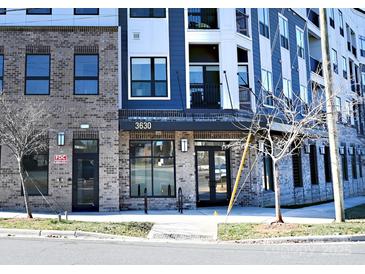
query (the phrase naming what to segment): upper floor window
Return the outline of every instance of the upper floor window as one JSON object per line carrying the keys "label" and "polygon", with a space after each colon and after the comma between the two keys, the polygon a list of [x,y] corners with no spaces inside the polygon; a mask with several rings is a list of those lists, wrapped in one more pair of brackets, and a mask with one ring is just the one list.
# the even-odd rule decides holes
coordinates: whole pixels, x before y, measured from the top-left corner
{"label": "upper floor window", "polygon": [[2,55],[0,55],[0,95],[3,90],[3,84],[4,68],[4,56]]}
{"label": "upper floor window", "polygon": [[342,56],[342,62],[343,72],[343,76],[346,80],[348,76],[347,77],[348,73],[347,65],[347,61],[346,57]]}
{"label": "upper floor window", "polygon": [[261,74],[261,81],[263,92],[264,95],[265,93],[264,104],[271,106],[273,105],[273,100],[272,96],[273,92],[272,77],[272,73],[269,71],[262,69]]}
{"label": "upper floor window", "polygon": [[248,16],[246,12],[246,8],[236,8],[236,24],[237,32],[246,36],[249,36],[248,23],[249,16]]}
{"label": "upper floor window", "polygon": [[5,15],[6,13],[6,8],[0,8],[0,15]]}
{"label": "upper floor window", "polygon": [[330,26],[334,28],[335,28],[335,13],[333,8],[330,8],[329,11],[329,16]]}
{"label": "upper floor window", "polygon": [[50,92],[50,55],[45,55],[28,54],[26,57],[26,76],[25,95],[48,95]]}
{"label": "upper floor window", "polygon": [[217,9],[211,8],[189,8],[188,11],[188,15],[189,29],[218,29]]}
{"label": "upper floor window", "polygon": [[97,95],[99,92],[99,64],[98,55],[94,55],[88,54],[89,55],[81,54],[76,54],[74,58],[74,95]]}
{"label": "upper floor window", "polygon": [[74,11],[74,15],[98,15],[99,13],[99,9],[97,8],[75,8]]}
{"label": "upper floor window", "polygon": [[299,57],[304,58],[304,33],[302,29],[296,28],[296,33],[297,49],[297,53]]}
{"label": "upper floor window", "polygon": [[29,15],[51,15],[52,13],[52,9],[50,8],[27,8],[26,10],[26,14]]}
{"label": "upper floor window", "polygon": [[292,92],[291,81],[287,79],[283,78],[283,92],[284,96],[288,98],[288,99],[292,99]]}
{"label": "upper floor window", "polygon": [[265,8],[260,8],[258,9],[259,21],[259,30],[260,34],[268,38],[269,38],[269,9]]}
{"label": "upper floor window", "polygon": [[167,97],[167,72],[166,57],[135,57],[131,59],[131,97]]}
{"label": "upper floor window", "polygon": [[341,111],[342,107],[341,104],[341,98],[337,96],[335,98],[335,107],[338,121],[341,122]]}
{"label": "upper floor window", "polygon": [[365,91],[365,72],[361,72],[361,79],[363,91]]}
{"label": "upper floor window", "polygon": [[130,17],[133,18],[165,18],[166,16],[166,9],[164,8],[130,8]]}
{"label": "upper floor window", "polygon": [[302,101],[306,104],[310,103],[309,102],[308,98],[308,94],[307,87],[302,85],[300,87],[300,97]]}
{"label": "upper floor window", "polygon": [[340,33],[343,37],[344,35],[344,28],[343,13],[339,10],[338,9],[339,19],[339,25]]}
{"label": "upper floor window", "polygon": [[365,38],[364,36],[360,36],[359,41],[360,39],[360,55],[363,57],[365,57]]}
{"label": "upper floor window", "polygon": [[331,54],[332,52],[331,60],[332,58],[333,68],[334,71],[337,75],[338,73],[338,64],[337,51],[334,49],[332,49]]}
{"label": "upper floor window", "polygon": [[280,15],[279,16],[279,24],[280,34],[281,40],[280,38],[281,44],[281,46],[284,48],[289,49],[289,41],[288,24],[288,20],[284,17]]}

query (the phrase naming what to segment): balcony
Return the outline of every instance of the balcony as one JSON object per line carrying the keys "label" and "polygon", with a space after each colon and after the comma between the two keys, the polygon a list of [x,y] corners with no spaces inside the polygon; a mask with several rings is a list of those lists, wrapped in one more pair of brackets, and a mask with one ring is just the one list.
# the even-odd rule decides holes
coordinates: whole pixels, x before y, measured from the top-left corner
{"label": "balcony", "polygon": [[189,29],[218,29],[217,10],[218,9],[210,8],[189,8],[188,11],[188,23]]}
{"label": "balcony", "polygon": [[237,8],[236,11],[236,24],[237,32],[248,37],[249,37],[248,21],[249,17],[245,12],[247,10],[244,8]]}
{"label": "balcony", "polygon": [[310,9],[307,9],[307,12],[308,18],[315,26],[319,28],[320,27],[319,20],[319,15],[317,13]]}
{"label": "balcony", "polygon": [[221,105],[220,98],[220,84],[204,83],[199,84],[195,83],[194,84],[190,84],[191,102],[191,108],[198,109],[220,109]]}
{"label": "balcony", "polygon": [[323,68],[322,62],[321,62],[317,60],[312,57],[310,57],[310,59],[311,71],[323,77],[323,73],[322,66]]}

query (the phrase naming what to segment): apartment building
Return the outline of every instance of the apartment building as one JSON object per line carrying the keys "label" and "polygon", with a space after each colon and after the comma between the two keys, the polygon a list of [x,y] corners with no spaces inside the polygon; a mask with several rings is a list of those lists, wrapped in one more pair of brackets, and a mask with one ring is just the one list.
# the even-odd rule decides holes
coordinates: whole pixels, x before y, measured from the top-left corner
{"label": "apartment building", "polygon": [[[133,8],[123,9],[0,9],[0,82],[3,92],[32,102],[42,100],[54,106],[54,130],[50,135],[50,148],[43,157],[33,156],[29,169],[44,188],[42,196],[37,189],[30,198],[35,208],[50,210],[49,202],[56,209],[106,211],[143,208],[145,192],[148,197],[149,209],[175,209],[179,188],[183,194],[185,208],[225,205],[230,198],[242,153],[241,148],[227,146],[245,137],[248,132],[237,126],[237,122],[248,125],[257,102],[264,91],[283,93],[289,97],[296,93],[305,103],[317,96],[323,96],[324,80],[321,66],[321,53],[318,9],[176,8]],[[365,81],[365,29],[361,27],[365,19],[364,11],[357,9],[329,9],[329,27],[335,85],[340,92],[336,101],[341,114],[338,121],[341,162],[346,197],[365,193],[362,156],[365,152],[363,106],[350,103],[354,95],[363,96]],[[281,165],[282,203],[286,205],[303,204],[333,199],[328,143],[326,139],[318,141],[302,148],[299,154],[288,158]],[[252,150],[244,170],[244,175],[240,184],[242,188],[236,204],[244,206],[272,206],[274,202],[272,163],[268,157]],[[0,208],[23,208],[21,190],[10,153],[5,147],[1,149],[0,180]],[[26,75],[32,64],[48,64],[48,88],[45,93],[37,84],[34,92],[43,94],[28,94],[26,82],[36,75]],[[60,135],[65,137],[65,144],[58,143]],[[79,82],[81,91],[76,91]],[[56,160],[61,156],[67,160]]]}

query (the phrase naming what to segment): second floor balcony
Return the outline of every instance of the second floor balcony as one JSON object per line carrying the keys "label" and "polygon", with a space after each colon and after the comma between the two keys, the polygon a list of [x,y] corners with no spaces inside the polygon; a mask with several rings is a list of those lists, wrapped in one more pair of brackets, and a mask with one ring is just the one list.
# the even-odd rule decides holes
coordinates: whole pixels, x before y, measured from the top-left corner
{"label": "second floor balcony", "polygon": [[221,107],[221,99],[220,84],[212,83],[191,83],[190,86],[190,95],[191,100],[190,104],[191,108],[198,109],[220,109]]}

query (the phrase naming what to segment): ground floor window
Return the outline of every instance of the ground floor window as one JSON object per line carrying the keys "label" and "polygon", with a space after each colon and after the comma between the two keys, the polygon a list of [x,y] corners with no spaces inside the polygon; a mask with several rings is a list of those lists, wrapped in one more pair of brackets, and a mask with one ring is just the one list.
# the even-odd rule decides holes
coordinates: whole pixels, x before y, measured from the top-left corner
{"label": "ground floor window", "polygon": [[358,178],[357,171],[356,154],[356,147],[354,146],[352,146],[352,154],[351,156],[352,160],[351,158],[352,168],[352,176],[355,180],[356,179]]}
{"label": "ground floor window", "polygon": [[131,191],[130,193],[131,197],[143,197],[145,188],[147,191],[147,195],[151,197],[164,197],[175,196],[175,157],[174,142],[165,140],[147,140],[142,141],[130,141],[130,179]]}
{"label": "ground floor window", "polygon": [[347,150],[346,145],[343,145],[344,148],[343,153],[342,155],[341,153],[342,170],[342,175],[343,181],[347,181],[349,180],[348,176],[348,172],[347,155]]}
{"label": "ground floor window", "polygon": [[297,187],[301,187],[303,186],[302,177],[302,170],[301,151],[301,147],[297,147],[293,150],[292,157],[292,162],[293,174],[293,178],[294,186]]}
{"label": "ground floor window", "polygon": [[318,172],[317,155],[317,148],[315,144],[311,144],[313,145],[310,145],[310,151],[309,156],[310,160],[310,164],[311,182],[313,184],[318,184]]}
{"label": "ground floor window", "polygon": [[29,195],[35,196],[44,195],[48,195],[48,152],[40,154],[25,156],[23,162],[24,169],[25,175],[25,186]]}
{"label": "ground floor window", "polygon": [[265,153],[263,157],[264,176],[264,189],[274,191],[274,185],[273,162],[271,156],[266,153]]}
{"label": "ground floor window", "polygon": [[325,146],[324,149],[324,166],[325,176],[325,180],[327,183],[332,182],[331,166],[330,151],[329,146]]}

